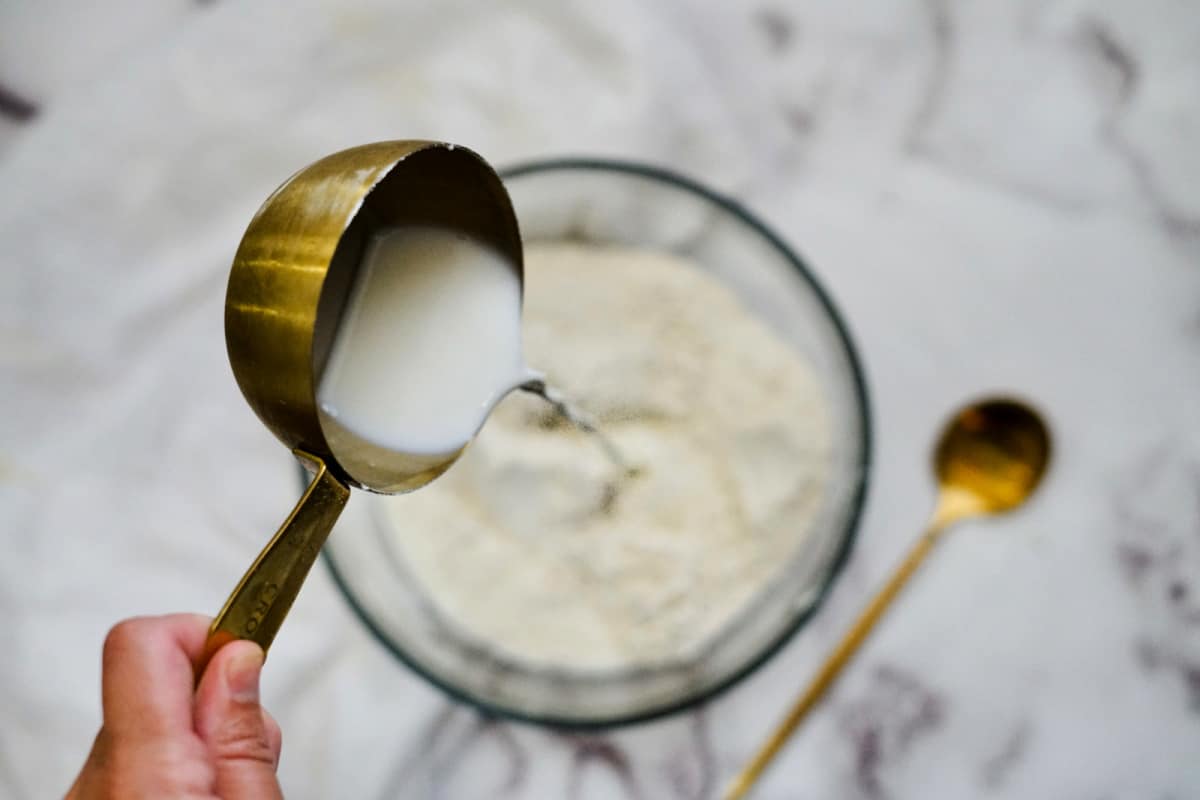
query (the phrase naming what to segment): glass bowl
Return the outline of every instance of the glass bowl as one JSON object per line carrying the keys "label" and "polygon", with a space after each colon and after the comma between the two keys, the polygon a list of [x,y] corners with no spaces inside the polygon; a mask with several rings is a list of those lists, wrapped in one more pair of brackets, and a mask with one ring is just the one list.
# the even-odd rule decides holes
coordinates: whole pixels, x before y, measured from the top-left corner
{"label": "glass bowl", "polygon": [[449,694],[490,714],[557,726],[591,728],[641,721],[699,704],[744,677],[774,654],[812,616],[847,557],[864,497],[870,456],[870,427],[863,375],[849,333],[830,299],[800,257],[741,205],[675,173],[635,163],[588,159],[563,159],[522,165],[502,172],[526,243],[542,240],[617,244],[680,254],[720,281],[783,340],[807,358],[823,392],[831,435],[831,463],[817,515],[806,530],[797,530],[797,552],[746,608],[686,662],[617,671],[577,671],[532,666],[482,647],[450,626],[409,574],[387,540],[404,532],[387,529],[381,504],[395,500],[356,492],[322,552],[333,578],[364,625],[401,662]]}

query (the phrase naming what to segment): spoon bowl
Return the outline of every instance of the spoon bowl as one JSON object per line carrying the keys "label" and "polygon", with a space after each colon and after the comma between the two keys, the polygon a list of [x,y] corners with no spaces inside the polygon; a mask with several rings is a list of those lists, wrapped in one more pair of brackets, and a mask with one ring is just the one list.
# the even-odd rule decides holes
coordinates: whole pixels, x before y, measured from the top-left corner
{"label": "spoon bowl", "polygon": [[999,513],[1011,510],[1022,504],[1038,486],[1048,466],[1051,448],[1048,430],[1039,415],[1028,406],[1014,400],[1001,399],[982,402],[965,408],[950,420],[942,434],[934,456],[935,473],[942,491],[970,496],[977,502],[981,513]]}
{"label": "spoon bowl", "polygon": [[434,455],[371,448],[357,437],[348,437],[319,413],[316,393],[362,260],[365,246],[376,231],[399,225],[431,225],[459,231],[496,249],[522,278],[522,252],[515,214],[499,177],[478,155],[465,148],[429,141],[393,141],[364,145],[327,156],[297,172],[268,197],[249,224],[236,253],[230,273],[225,304],[225,336],[231,368],[244,397],[266,427],[288,447],[322,460],[332,475],[348,485],[383,493],[410,491],[439,476],[458,454]]}

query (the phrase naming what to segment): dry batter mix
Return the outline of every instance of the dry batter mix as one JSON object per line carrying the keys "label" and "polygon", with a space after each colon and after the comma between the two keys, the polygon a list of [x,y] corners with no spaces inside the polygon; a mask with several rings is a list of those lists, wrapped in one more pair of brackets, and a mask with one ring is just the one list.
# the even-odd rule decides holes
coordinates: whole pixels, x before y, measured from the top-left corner
{"label": "dry batter mix", "polygon": [[459,462],[442,478],[418,492],[387,499],[396,552],[448,622],[477,643],[525,663],[580,669],[629,668],[686,658],[723,626],[771,580],[804,540],[817,513],[829,467],[830,437],[822,392],[807,363],[747,310],[732,292],[685,260],[666,253],[572,244],[536,244],[526,249],[525,359],[598,420],[639,474],[624,477],[594,439],[569,426],[542,399],[517,393],[504,400]]}

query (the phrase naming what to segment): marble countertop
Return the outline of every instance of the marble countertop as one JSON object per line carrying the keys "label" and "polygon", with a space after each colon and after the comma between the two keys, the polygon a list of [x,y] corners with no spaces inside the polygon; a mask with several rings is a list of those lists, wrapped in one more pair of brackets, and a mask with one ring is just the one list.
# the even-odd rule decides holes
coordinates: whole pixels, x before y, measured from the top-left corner
{"label": "marble countertop", "polygon": [[745,760],[921,527],[933,500],[927,452],[944,414],[967,398],[999,389],[1030,397],[1051,416],[1058,446],[1052,475],[1030,508],[1005,520],[967,525],[947,540],[761,784],[756,798],[1188,798],[1200,796],[1200,9],[1170,0],[806,3],[538,3],[116,0],[103,4],[48,0],[0,6],[0,545],[0,607],[8,618],[8,655],[0,661],[0,795],[46,797],[66,789],[98,726],[98,648],[108,626],[129,614],[215,609],[294,494],[288,456],[253,418],[228,375],[220,327],[225,272],[246,220],[263,196],[296,167],[339,147],[381,138],[438,137],[469,144],[497,164],[567,152],[626,156],[673,166],[745,201],[805,254],[844,311],[866,362],[878,439],[870,496],[854,556],[818,618],[761,671],[698,711],[610,733],[577,735],[491,720],[451,702],[392,661],[357,625],[324,572],[315,571],[274,649],[263,691],[286,732],[281,778],[289,797],[558,798],[711,798]]}

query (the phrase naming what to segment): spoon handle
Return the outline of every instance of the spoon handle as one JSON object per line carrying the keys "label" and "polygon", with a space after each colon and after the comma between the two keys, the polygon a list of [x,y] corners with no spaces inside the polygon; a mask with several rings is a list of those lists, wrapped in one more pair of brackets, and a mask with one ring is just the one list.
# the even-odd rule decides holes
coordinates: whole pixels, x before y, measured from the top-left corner
{"label": "spoon handle", "polygon": [[203,654],[195,669],[198,681],[212,655],[226,643],[236,639],[246,639],[258,643],[265,652],[269,647],[298,593],[325,540],[349,498],[349,488],[331,474],[322,459],[296,449],[295,455],[313,475],[311,483],[288,517],[242,578],[211,625]]}
{"label": "spoon handle", "polygon": [[843,669],[862,644],[884,613],[924,560],[946,528],[949,521],[943,514],[937,514],[929,527],[911,548],[900,565],[873,598],[821,667],[804,692],[794,703],[786,715],[754,758],[730,784],[723,795],[723,800],[737,800],[743,798],[807,715],[834,683]]}

